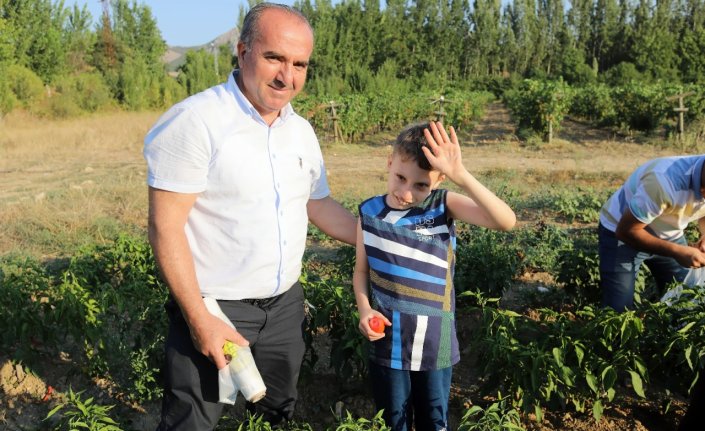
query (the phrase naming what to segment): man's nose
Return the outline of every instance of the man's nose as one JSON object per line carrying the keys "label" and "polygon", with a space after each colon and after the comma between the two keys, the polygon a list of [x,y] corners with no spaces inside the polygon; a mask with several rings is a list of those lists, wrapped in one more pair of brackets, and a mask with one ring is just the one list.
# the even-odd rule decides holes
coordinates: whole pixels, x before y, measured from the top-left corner
{"label": "man's nose", "polygon": [[293,79],[293,65],[287,62],[282,62],[281,65],[279,74],[280,76],[280,80],[286,84],[287,86],[291,86]]}

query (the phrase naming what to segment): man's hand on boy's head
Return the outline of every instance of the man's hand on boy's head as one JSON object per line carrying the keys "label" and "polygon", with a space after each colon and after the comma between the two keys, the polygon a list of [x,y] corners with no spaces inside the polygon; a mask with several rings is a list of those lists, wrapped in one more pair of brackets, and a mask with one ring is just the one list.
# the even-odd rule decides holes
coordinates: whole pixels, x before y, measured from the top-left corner
{"label": "man's hand on boy's head", "polygon": [[441,122],[430,122],[430,128],[423,130],[427,143],[422,149],[432,167],[448,177],[452,181],[456,182],[456,178],[466,171],[462,161],[461,151],[457,136],[453,127],[449,127],[450,133],[450,137]]}

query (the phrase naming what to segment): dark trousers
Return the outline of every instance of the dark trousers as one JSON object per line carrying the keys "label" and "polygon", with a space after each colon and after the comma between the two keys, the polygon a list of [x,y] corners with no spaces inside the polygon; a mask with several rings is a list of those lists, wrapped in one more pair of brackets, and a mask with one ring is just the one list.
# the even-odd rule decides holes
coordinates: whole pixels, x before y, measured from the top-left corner
{"label": "dark trousers", "polygon": [[[262,300],[218,301],[223,313],[230,318],[237,329],[249,342],[256,363],[267,389],[266,397],[253,405],[248,403],[247,410],[260,414],[273,425],[292,418],[297,397],[297,383],[305,348],[303,337],[304,311],[302,286],[297,282],[290,290],[278,296]],[[218,402],[218,372],[214,364],[194,348],[188,327],[176,303],[171,300],[166,306],[170,324],[165,348],[166,362],[164,370],[165,382],[161,421],[158,431],[192,431],[211,430],[216,426],[224,406]]]}
{"label": "dark trousers", "polygon": [[[636,278],[642,262],[649,268],[656,281],[660,293],[664,294],[666,285],[675,281],[682,282],[688,272],[688,268],[682,267],[675,259],[639,251],[620,241],[616,238],[615,233],[607,229],[600,224],[598,232],[599,242],[599,250],[600,284],[602,291],[602,305],[621,312],[633,308],[633,302]],[[686,246],[686,240],[683,236],[672,242]]]}
{"label": "dark trousers", "polygon": [[452,374],[452,367],[437,370],[421,371],[397,370],[369,362],[369,374],[377,410],[384,409],[383,416],[386,424],[394,431],[410,431],[414,429],[418,431],[432,431],[448,429],[448,405]]}
{"label": "dark trousers", "polygon": [[[686,414],[682,419],[679,425],[678,431],[699,431],[703,429],[703,424],[705,424],[705,377],[701,374],[698,380],[692,390],[689,405]],[[701,373],[705,370],[701,369]]]}

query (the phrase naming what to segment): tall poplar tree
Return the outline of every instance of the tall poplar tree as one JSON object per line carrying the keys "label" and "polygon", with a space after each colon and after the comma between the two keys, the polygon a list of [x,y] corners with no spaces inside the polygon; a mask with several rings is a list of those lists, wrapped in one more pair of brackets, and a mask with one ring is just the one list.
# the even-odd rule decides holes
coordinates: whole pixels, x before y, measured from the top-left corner
{"label": "tall poplar tree", "polygon": [[589,58],[593,59],[598,68],[598,71],[606,70],[619,62],[619,54],[613,48],[619,36],[619,8],[615,0],[596,0],[592,16],[591,25],[592,32],[588,49]]}
{"label": "tall poplar tree", "polygon": [[76,4],[74,4],[68,15],[68,17],[64,26],[62,39],[66,48],[67,69],[73,72],[80,72],[89,70],[92,56],[92,51],[96,41],[95,34],[91,28],[93,18],[85,4],[81,8]]}
{"label": "tall poplar tree", "polygon": [[500,44],[501,39],[500,22],[500,0],[475,0],[473,3],[473,8],[469,15],[469,19],[472,31],[468,45],[469,51],[470,63],[473,65],[472,70],[473,77],[481,77],[487,75],[493,75],[501,72],[501,58],[500,53],[502,48]]}
{"label": "tall poplar tree", "polygon": [[640,71],[648,74],[652,77],[658,79],[662,78],[671,79],[677,78],[676,67],[676,56],[675,36],[671,31],[674,24],[673,13],[670,0],[657,0],[653,9],[650,0],[640,0],[634,12],[634,26],[632,42],[632,48],[634,63]]}
{"label": "tall poplar tree", "polygon": [[680,60],[679,68],[684,81],[705,84],[705,3],[701,0],[685,0],[681,7],[681,14],[684,24],[681,28],[681,33],[679,36],[678,48],[677,53]]}

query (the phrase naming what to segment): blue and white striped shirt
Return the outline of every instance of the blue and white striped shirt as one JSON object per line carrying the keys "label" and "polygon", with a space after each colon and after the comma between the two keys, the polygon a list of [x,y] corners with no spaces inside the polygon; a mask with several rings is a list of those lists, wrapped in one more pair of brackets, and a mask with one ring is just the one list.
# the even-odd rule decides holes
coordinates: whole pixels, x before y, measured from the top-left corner
{"label": "blue and white striped shirt", "polygon": [[458,362],[460,358],[455,325],[455,295],[453,281],[455,262],[455,229],[453,220],[448,217],[446,203],[447,190],[433,190],[419,206],[405,210],[396,210],[386,205],[385,196],[377,196],[364,201],[359,208],[364,243],[370,269],[370,286],[375,307],[392,322],[392,326],[385,328],[386,336],[372,344],[371,359],[377,364],[395,369],[423,371],[447,368]]}

